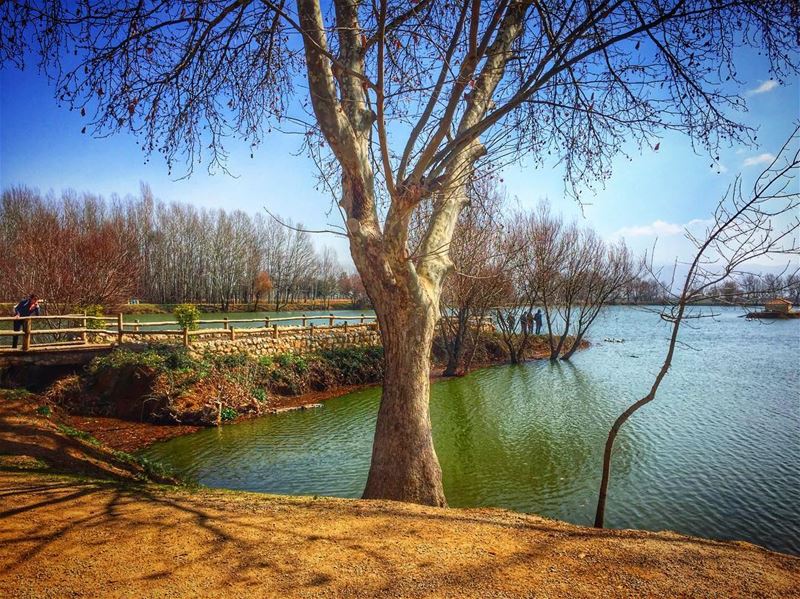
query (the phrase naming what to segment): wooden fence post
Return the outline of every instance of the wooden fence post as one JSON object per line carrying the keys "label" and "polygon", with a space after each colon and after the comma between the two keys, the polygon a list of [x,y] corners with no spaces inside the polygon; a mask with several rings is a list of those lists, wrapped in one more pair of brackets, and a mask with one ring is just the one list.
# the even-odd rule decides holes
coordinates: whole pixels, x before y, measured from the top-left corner
{"label": "wooden fence post", "polygon": [[362,313],[360,317],[360,324],[364,324],[365,320],[365,315]]}
{"label": "wooden fence post", "polygon": [[344,324],[344,331],[345,335],[347,334],[348,330],[348,323],[345,319]]}
{"label": "wooden fence post", "polygon": [[265,328],[269,328],[270,321],[269,317],[265,317]]}
{"label": "wooden fence post", "polygon": [[83,330],[81,334],[81,340],[83,344],[87,344],[87,326],[86,311],[84,311],[83,314],[84,318],[82,320],[82,328]]}
{"label": "wooden fence post", "polygon": [[235,329],[232,325],[229,329],[230,340],[233,341],[235,340]]}
{"label": "wooden fence post", "polygon": [[278,326],[279,325],[275,324],[273,326],[273,338],[276,339],[278,338]]}
{"label": "wooden fence post", "polygon": [[224,329],[228,329],[229,327],[228,319],[229,318],[225,317],[223,319],[223,327]]}
{"label": "wooden fence post", "polygon": [[22,345],[22,350],[26,352],[29,351],[31,343],[31,319],[26,319],[23,326],[24,335]]}
{"label": "wooden fence post", "polygon": [[329,321],[329,326],[332,327],[334,326],[334,315],[332,314],[330,314]]}
{"label": "wooden fence post", "polygon": [[121,314],[118,314],[117,322],[118,326],[118,344],[121,345],[123,340],[123,314],[119,313]]}
{"label": "wooden fence post", "polygon": [[188,348],[190,344],[190,340],[188,327],[184,327],[183,330],[183,346]]}
{"label": "wooden fence post", "polygon": [[306,316],[304,313],[302,316],[302,327],[306,327]]}
{"label": "wooden fence post", "polygon": [[138,319],[135,320],[134,330],[135,332],[139,332],[140,328],[140,320]]}

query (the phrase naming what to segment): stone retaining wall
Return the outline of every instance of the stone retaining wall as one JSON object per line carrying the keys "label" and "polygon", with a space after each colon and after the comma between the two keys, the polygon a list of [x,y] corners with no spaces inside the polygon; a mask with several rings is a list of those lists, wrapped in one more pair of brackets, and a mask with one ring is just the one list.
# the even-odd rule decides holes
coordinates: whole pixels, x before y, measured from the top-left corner
{"label": "stone retaining wall", "polygon": [[349,325],[346,329],[342,326],[326,327],[285,327],[278,330],[277,337],[273,329],[236,329],[231,340],[231,333],[223,332],[200,336],[192,336],[189,347],[190,355],[199,356],[208,352],[212,353],[227,354],[245,353],[254,356],[275,355],[285,353],[299,355],[313,353],[325,349],[381,346],[380,334],[375,323],[360,325]]}

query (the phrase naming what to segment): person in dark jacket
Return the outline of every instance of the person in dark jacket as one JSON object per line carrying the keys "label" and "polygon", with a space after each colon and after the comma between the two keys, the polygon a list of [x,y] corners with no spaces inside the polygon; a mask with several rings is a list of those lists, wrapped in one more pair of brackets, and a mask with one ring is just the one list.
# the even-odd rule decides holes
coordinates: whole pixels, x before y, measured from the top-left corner
{"label": "person in dark jacket", "polygon": [[540,309],[537,309],[537,313],[533,316],[533,320],[535,324],[535,335],[539,335],[542,327],[542,313]]}
{"label": "person in dark jacket", "polygon": [[[14,332],[22,330],[24,321],[20,318],[32,316],[40,316],[39,298],[34,294],[30,294],[29,298],[21,300],[13,309],[15,318],[17,318],[13,324],[13,328]],[[12,343],[12,348],[16,348],[18,344],[18,336],[14,335]]]}

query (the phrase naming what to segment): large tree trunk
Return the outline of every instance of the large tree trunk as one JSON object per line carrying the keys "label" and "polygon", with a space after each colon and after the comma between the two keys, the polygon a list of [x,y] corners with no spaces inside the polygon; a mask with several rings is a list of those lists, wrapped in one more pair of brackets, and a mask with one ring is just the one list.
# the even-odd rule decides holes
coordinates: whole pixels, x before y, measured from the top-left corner
{"label": "large tree trunk", "polygon": [[431,363],[430,354],[436,319],[436,303],[424,300],[388,296],[373,299],[380,323],[384,352],[385,370],[382,397],[376,425],[370,470],[363,497],[387,499],[439,506],[446,506],[442,483],[441,470],[433,443],[429,407],[430,371]]}

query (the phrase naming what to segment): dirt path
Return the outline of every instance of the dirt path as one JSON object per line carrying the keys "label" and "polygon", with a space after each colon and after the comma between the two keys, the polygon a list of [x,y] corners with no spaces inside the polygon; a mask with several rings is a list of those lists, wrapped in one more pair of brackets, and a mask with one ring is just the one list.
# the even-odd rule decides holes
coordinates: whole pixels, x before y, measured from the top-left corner
{"label": "dirt path", "polygon": [[216,597],[369,596],[408,597],[540,597],[745,596],[788,597],[800,593],[800,559],[769,552],[748,544],[720,543],[665,533],[654,534],[636,531],[598,531],[499,510],[444,510],[384,502],[281,497],[207,490],[193,492],[154,486],[134,487],[25,473],[0,472],[0,589],[9,597],[120,596],[143,597],[212,596]]}

